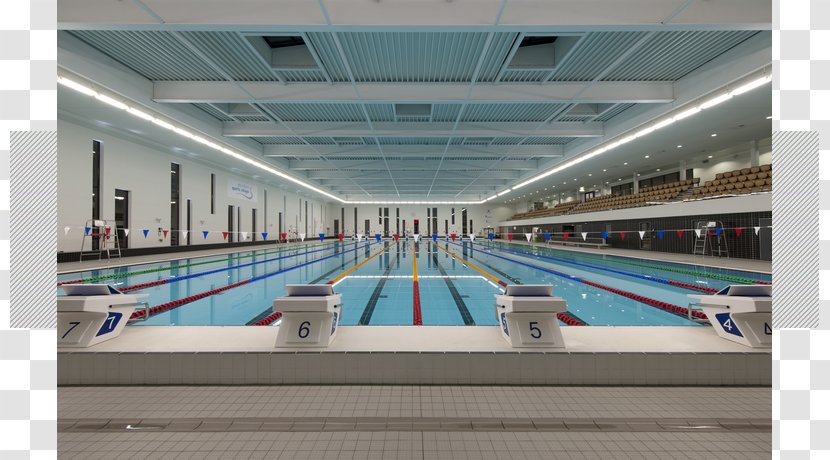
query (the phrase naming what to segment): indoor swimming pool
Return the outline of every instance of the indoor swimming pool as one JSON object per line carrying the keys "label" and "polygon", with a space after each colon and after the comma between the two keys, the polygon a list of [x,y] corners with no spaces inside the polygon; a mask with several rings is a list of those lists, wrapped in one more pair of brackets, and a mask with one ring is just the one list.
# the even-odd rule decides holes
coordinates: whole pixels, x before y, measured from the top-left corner
{"label": "indoor swimming pool", "polygon": [[342,325],[496,325],[494,298],[505,284],[553,284],[553,294],[564,298],[568,305],[567,317],[559,317],[567,325],[696,325],[687,319],[688,294],[713,292],[731,284],[770,283],[770,275],[766,274],[621,257],[502,242],[464,241],[401,240],[331,242],[327,241],[261,249],[226,254],[58,275],[58,282],[107,283],[123,291],[142,295],[155,314],[136,325],[253,325],[270,316],[272,300],[285,294],[285,284],[332,283],[343,296]]}

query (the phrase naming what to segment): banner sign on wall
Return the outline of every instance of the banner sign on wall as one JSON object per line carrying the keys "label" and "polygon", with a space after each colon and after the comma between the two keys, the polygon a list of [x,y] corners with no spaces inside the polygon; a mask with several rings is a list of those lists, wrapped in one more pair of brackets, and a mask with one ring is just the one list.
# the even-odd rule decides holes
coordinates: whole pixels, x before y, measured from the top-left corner
{"label": "banner sign on wall", "polygon": [[232,180],[228,180],[228,196],[232,198],[248,201],[255,202],[257,201],[257,191],[255,186]]}

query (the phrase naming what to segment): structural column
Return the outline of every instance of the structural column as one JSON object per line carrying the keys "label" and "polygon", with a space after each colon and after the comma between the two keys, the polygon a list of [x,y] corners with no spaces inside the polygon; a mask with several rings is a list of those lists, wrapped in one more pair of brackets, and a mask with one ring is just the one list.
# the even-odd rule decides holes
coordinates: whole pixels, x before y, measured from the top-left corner
{"label": "structural column", "polygon": [[632,177],[633,177],[633,193],[635,194],[639,192],[639,182],[637,173],[635,172]]}
{"label": "structural column", "polygon": [[690,177],[687,177],[686,173],[687,169],[685,160],[679,162],[679,180],[683,180],[690,179]]}
{"label": "structural column", "polygon": [[759,154],[758,149],[757,140],[754,139],[750,141],[750,166],[753,167],[759,166]]}

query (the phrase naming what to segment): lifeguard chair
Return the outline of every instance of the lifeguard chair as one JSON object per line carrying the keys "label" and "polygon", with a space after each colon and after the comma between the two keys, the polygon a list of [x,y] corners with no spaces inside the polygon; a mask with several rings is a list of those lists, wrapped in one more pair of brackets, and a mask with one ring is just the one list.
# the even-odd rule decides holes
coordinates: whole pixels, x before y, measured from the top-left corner
{"label": "lifeguard chair", "polygon": [[[115,221],[110,220],[90,219],[86,221],[82,239],[82,244],[79,257],[79,261],[83,261],[85,256],[97,254],[100,261],[102,258],[102,254],[106,252],[108,260],[112,257],[113,251],[117,257],[121,259],[121,248],[118,233],[118,228]],[[94,249],[95,241],[98,241],[98,249]],[[86,249],[87,245],[87,239],[89,239],[89,249]]]}

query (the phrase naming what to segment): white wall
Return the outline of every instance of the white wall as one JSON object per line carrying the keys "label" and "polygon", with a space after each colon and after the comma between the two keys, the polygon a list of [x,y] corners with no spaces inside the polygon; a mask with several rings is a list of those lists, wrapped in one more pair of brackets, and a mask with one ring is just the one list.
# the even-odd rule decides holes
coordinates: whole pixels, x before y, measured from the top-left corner
{"label": "white wall", "polygon": [[[159,241],[157,228],[170,229],[170,201],[171,195],[170,162],[179,163],[181,168],[181,184],[180,229],[186,230],[186,200],[191,199],[191,245],[224,242],[221,232],[228,229],[228,205],[241,208],[241,223],[235,223],[235,230],[248,232],[248,240],[252,239],[252,209],[257,209],[257,233],[268,231],[270,240],[276,238],[278,232],[278,213],[283,211],[283,230],[299,227],[300,232],[305,231],[305,201],[308,201],[308,237],[314,237],[319,231],[332,233],[327,205],[321,201],[309,199],[257,181],[251,178],[235,175],[218,168],[150,148],[105,132],[95,130],[64,120],[58,120],[58,251],[76,251],[80,249],[83,232],[82,228],[92,212],[92,141],[102,141],[101,219],[114,219],[115,189],[130,190],[130,225],[129,244],[131,248],[170,246],[170,236]],[[235,180],[257,187],[257,202],[231,198],[227,190],[229,180]],[[210,173],[216,174],[215,213],[210,213]],[[207,239],[203,239],[202,230],[212,231]],[[144,228],[151,229],[146,240],[142,232]],[[66,226],[73,227],[67,236],[63,231]],[[264,197],[267,189],[267,209]],[[180,237],[180,245],[186,241]]]}

